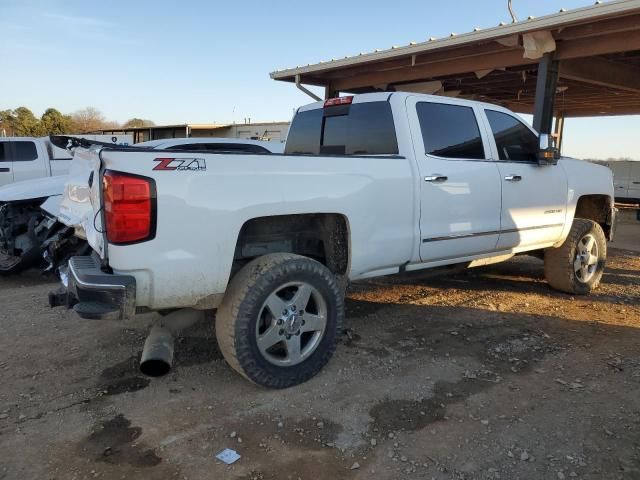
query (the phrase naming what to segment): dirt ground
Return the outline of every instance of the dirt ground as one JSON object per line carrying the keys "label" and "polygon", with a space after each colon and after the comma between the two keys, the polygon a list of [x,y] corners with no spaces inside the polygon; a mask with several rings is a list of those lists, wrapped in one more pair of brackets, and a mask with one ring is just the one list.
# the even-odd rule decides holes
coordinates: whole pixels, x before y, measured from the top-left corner
{"label": "dirt ground", "polygon": [[[573,297],[552,291],[544,281],[541,261],[523,256],[502,264],[438,277],[426,273],[377,279],[351,286],[346,310],[351,329],[322,373],[304,385],[282,391],[269,391],[255,387],[228,368],[218,351],[210,325],[200,325],[185,332],[177,342],[176,366],[168,376],[151,380],[138,373],[137,361],[150,321],[148,317],[125,324],[81,320],[64,309],[48,309],[46,294],[56,283],[31,271],[14,278],[0,278],[2,305],[0,312],[0,479],[378,479],[640,479],[640,224],[629,213],[621,221],[623,250],[613,243],[602,287],[590,297]],[[217,461],[214,455],[227,446],[242,455],[231,467]]]}

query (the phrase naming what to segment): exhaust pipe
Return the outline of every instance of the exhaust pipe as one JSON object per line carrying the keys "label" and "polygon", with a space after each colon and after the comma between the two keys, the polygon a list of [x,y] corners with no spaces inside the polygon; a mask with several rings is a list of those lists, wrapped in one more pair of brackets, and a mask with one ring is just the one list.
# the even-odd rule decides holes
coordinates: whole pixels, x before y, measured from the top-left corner
{"label": "exhaust pipe", "polygon": [[171,332],[166,328],[158,326],[154,326],[151,330],[145,342],[140,361],[140,371],[147,376],[156,377],[162,376],[168,373],[172,366],[174,351],[174,338]]}
{"label": "exhaust pipe", "polygon": [[160,321],[152,328],[145,342],[140,361],[140,371],[147,376],[156,377],[162,376],[168,373],[172,366],[174,354],[174,340],[173,333],[191,326],[204,319],[206,314],[202,311],[193,309],[180,309],[172,312],[162,317]]}

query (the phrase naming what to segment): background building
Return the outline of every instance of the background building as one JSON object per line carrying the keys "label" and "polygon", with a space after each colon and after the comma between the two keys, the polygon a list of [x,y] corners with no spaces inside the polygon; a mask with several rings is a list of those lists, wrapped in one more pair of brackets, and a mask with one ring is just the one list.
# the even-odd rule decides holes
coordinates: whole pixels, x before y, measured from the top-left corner
{"label": "background building", "polygon": [[134,143],[151,140],[190,137],[217,137],[255,139],[277,141],[281,142],[285,140],[289,127],[289,122],[265,122],[263,123],[229,124],[191,124],[161,125],[149,127],[135,127],[99,130],[100,133],[114,135],[121,134],[132,135]]}

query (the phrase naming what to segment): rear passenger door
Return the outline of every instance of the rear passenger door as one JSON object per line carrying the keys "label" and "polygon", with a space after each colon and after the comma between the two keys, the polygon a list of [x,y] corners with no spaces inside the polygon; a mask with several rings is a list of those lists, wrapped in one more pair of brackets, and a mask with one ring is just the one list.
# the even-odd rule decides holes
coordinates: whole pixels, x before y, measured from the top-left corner
{"label": "rear passenger door", "polygon": [[564,169],[558,165],[546,165],[542,166],[538,164],[538,135],[513,114],[497,110],[485,109],[488,128],[491,133],[493,157],[499,167],[502,195],[501,232],[498,246],[500,250],[508,249],[525,250],[532,246],[554,243],[561,238],[565,222],[568,191],[567,179]]}
{"label": "rear passenger door", "polygon": [[12,183],[13,183],[13,175],[11,158],[10,151],[11,146],[11,142],[7,141],[0,141],[0,186],[6,185]]}
{"label": "rear passenger door", "polygon": [[48,156],[43,156],[46,152],[39,156],[37,147],[35,142],[31,140],[12,140],[12,158],[13,180],[16,182],[38,178],[45,177],[50,175]]}
{"label": "rear passenger door", "polygon": [[478,112],[477,107],[450,99],[431,99],[427,101],[419,97],[408,97],[407,102],[414,147],[420,175],[421,212],[420,217],[421,244],[420,255],[422,262],[445,260],[495,252],[500,230],[501,187],[498,168],[490,158],[490,147],[477,118]]}

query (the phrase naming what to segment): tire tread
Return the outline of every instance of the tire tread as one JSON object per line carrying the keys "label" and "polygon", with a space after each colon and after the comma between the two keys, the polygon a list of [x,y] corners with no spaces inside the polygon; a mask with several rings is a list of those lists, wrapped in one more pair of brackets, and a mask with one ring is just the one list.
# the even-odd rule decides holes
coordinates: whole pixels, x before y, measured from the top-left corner
{"label": "tire tread", "polygon": [[336,337],[323,352],[313,352],[321,355],[315,360],[311,369],[297,369],[301,373],[282,377],[268,374],[258,367],[246,342],[238,340],[254,333],[243,323],[236,320],[243,315],[243,307],[257,303],[259,290],[255,288],[258,282],[276,282],[279,274],[295,272],[308,272],[320,276],[325,280],[337,303],[336,329],[334,336],[341,332],[344,315],[344,300],[334,275],[322,264],[309,258],[289,253],[277,253],[265,255],[253,260],[240,270],[231,281],[216,315],[216,334],[221,352],[229,365],[236,371],[253,383],[270,388],[286,388],[306,381],[318,373],[334,353],[336,346]]}
{"label": "tire tread", "polygon": [[[544,270],[547,281],[552,288],[566,293],[582,295],[587,294],[598,287],[602,276],[602,271],[606,257],[606,238],[600,225],[590,219],[575,218],[568,236],[560,247],[547,249],[544,258]],[[577,243],[590,231],[597,237],[599,252],[601,258],[599,270],[589,284],[578,283],[575,279],[575,273],[573,269],[573,260]]]}

